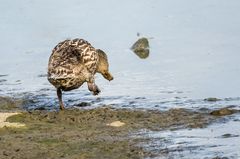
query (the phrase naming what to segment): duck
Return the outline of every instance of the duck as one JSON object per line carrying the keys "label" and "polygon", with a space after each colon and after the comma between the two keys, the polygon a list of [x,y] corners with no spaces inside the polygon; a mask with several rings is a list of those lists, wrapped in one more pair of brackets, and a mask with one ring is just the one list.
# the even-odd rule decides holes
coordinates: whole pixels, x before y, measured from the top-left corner
{"label": "duck", "polygon": [[110,81],[113,80],[113,76],[109,71],[109,67],[108,58],[106,53],[100,49],[96,49],[87,41],[83,39],[78,38],[74,39],[68,39],[60,42],[53,48],[52,53],[49,58],[48,67],[47,79],[56,89],[57,96],[59,102],[60,110],[64,110],[64,104],[62,98],[62,91],[69,91],[80,88],[84,83],[87,83],[88,88],[90,92],[94,95],[98,95],[101,91],[95,82],[95,77],[94,77],[96,73],[100,73],[105,79]]}

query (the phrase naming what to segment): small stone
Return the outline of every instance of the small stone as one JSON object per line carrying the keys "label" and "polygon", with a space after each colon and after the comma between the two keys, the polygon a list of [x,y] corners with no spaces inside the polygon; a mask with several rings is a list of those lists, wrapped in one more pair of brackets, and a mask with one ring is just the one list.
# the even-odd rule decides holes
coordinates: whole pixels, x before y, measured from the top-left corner
{"label": "small stone", "polygon": [[235,110],[230,109],[226,108],[222,108],[222,109],[212,111],[210,114],[216,116],[221,116],[230,115],[235,113]]}
{"label": "small stone", "polygon": [[91,106],[91,104],[86,102],[82,102],[76,105],[78,107],[82,107]]}
{"label": "small stone", "polygon": [[235,137],[239,137],[239,135],[232,134],[226,133],[228,134],[224,134],[220,137],[225,138],[230,138]]}
{"label": "small stone", "polygon": [[115,121],[109,124],[107,124],[107,126],[118,127],[124,126],[126,124],[120,121]]}
{"label": "small stone", "polygon": [[131,48],[132,51],[138,56],[143,59],[146,59],[149,55],[149,43],[147,38],[141,38],[139,39],[135,42]]}
{"label": "small stone", "polygon": [[5,156],[9,156],[9,154],[5,151],[3,151],[3,155]]}
{"label": "small stone", "polygon": [[204,99],[204,101],[212,102],[216,102],[222,100],[214,97],[211,97],[209,98]]}
{"label": "small stone", "polygon": [[20,150],[20,148],[15,149],[16,152],[19,152]]}

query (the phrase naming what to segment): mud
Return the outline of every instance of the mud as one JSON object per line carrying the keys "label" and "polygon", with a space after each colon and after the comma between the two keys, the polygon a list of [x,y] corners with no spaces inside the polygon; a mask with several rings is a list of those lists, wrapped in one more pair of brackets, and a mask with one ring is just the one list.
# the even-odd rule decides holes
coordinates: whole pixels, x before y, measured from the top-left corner
{"label": "mud", "polygon": [[[131,134],[139,131],[145,129],[153,131],[172,130],[187,128],[201,128],[219,118],[205,113],[195,112],[184,109],[173,109],[164,112],[156,111],[121,109],[117,109],[110,107],[103,107],[89,110],[72,109],[59,112],[39,111],[23,112],[21,114],[10,117],[6,120],[9,122],[16,122],[26,124],[26,127],[22,128],[4,128],[0,129],[0,158],[16,158],[24,158],[28,159],[37,158],[66,158],[70,159],[89,158],[117,158],[121,159],[128,158],[140,158],[155,157],[157,155],[138,145],[145,142],[146,138],[133,138]],[[113,127],[108,125],[114,121],[119,121],[125,123],[122,127]]]}

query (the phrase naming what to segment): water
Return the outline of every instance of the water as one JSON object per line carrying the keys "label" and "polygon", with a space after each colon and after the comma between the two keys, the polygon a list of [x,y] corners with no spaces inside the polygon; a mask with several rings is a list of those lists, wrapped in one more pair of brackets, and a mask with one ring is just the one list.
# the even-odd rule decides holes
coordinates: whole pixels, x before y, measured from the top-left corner
{"label": "water", "polygon": [[[161,159],[170,158],[190,158],[195,159],[204,158],[208,159],[216,157],[216,156],[221,157],[235,158],[239,158],[239,153],[240,147],[238,139],[240,134],[239,131],[239,121],[232,121],[216,125],[212,125],[207,128],[199,129],[180,130],[170,131],[163,132],[159,133],[144,130],[138,135],[144,135],[145,137],[150,139],[146,148],[156,153],[162,153],[161,157],[156,157]],[[226,129],[231,130],[231,134],[226,134]]]}
{"label": "water", "polygon": [[[239,60],[240,20],[237,16],[239,13],[240,1],[212,0],[195,1],[185,0],[179,1],[147,0],[127,0],[116,2],[108,0],[100,1],[95,0],[86,1],[76,0],[68,1],[64,0],[40,1],[22,0],[7,1],[1,0],[0,31],[1,39],[0,56],[0,95],[6,96],[24,97],[34,100],[34,104],[27,106],[31,108],[45,106],[50,108],[57,104],[55,89],[46,81],[47,63],[52,49],[58,42],[68,38],[83,38],[89,41],[94,47],[102,49],[107,52],[110,63],[110,70],[116,79],[110,83],[97,74],[96,81],[102,91],[100,97],[94,97],[90,94],[85,86],[79,89],[64,94],[64,101],[71,106],[83,102],[89,102],[93,107],[105,104],[121,107],[152,109],[164,110],[179,107],[195,109],[203,108],[214,109],[232,105],[239,110],[240,95],[240,86],[239,81],[240,69]],[[149,38],[150,48],[150,56],[146,59],[140,59],[129,49],[138,38],[138,33],[142,36]],[[216,97],[223,100],[217,102],[209,102],[202,100],[209,97]],[[220,147],[223,153],[229,151],[224,147]],[[229,120],[239,119],[238,115]]]}

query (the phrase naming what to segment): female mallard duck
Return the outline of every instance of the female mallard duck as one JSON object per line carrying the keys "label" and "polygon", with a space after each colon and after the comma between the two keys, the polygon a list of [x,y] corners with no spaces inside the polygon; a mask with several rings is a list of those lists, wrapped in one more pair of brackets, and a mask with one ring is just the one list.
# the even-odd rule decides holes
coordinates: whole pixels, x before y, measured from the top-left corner
{"label": "female mallard duck", "polygon": [[82,39],[76,39],[72,40],[66,40],[62,42],[55,46],[49,59],[48,70],[48,79],[51,84],[56,87],[58,99],[60,104],[60,109],[64,109],[64,105],[62,99],[62,91],[68,91],[79,88],[84,82],[87,82],[89,90],[95,95],[99,94],[100,90],[95,83],[94,78],[95,73],[97,72],[102,74],[104,78],[110,81],[114,79],[113,78],[108,69],[109,66],[107,56],[102,50],[93,48],[90,43]]}

